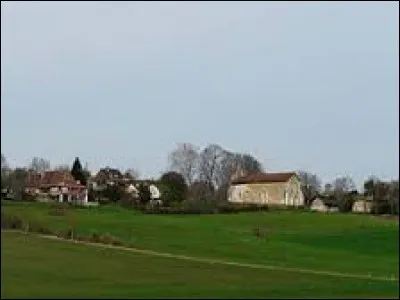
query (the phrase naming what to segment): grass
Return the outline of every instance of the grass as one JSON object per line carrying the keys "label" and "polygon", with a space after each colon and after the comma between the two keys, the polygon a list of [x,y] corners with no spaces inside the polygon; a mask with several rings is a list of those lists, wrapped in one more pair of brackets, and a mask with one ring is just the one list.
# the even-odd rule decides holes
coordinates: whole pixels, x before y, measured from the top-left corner
{"label": "grass", "polygon": [[105,299],[128,298],[291,298],[351,298],[398,297],[398,282],[380,282],[361,279],[347,279],[279,271],[260,270],[240,267],[217,265],[141,255],[122,251],[68,243],[60,241],[48,240],[35,236],[12,232],[2,232],[1,267],[1,298],[101,298]]}
{"label": "grass", "polygon": [[[29,222],[38,222],[45,227],[56,229],[66,229],[73,226],[79,234],[89,235],[94,232],[111,235],[137,248],[205,258],[212,258],[237,262],[329,271],[356,274],[399,278],[399,228],[398,221],[383,219],[365,215],[312,213],[304,211],[278,211],[263,213],[247,213],[220,215],[148,215],[114,206],[105,206],[87,209],[69,209],[64,216],[51,214],[49,204],[14,202],[2,202],[2,213],[18,216]],[[353,288],[341,282],[337,291],[338,295],[358,295],[362,297],[370,295],[398,295],[398,283],[370,283],[377,289],[375,293],[360,294],[362,290],[369,291],[361,281],[345,279]],[[249,295],[271,297],[280,293],[285,289],[276,282],[273,287],[259,287],[260,293],[242,290],[242,297]],[[235,295],[235,288],[229,285],[223,295],[231,297]],[[303,285],[297,285],[297,294],[293,291],[293,297],[310,289]],[[320,278],[301,274],[284,274],[298,278]],[[242,270],[236,272],[266,272],[273,277],[275,272],[256,270]],[[331,292],[321,290],[320,296],[324,297],[329,296]],[[327,287],[332,284],[332,279],[317,279],[330,282]],[[220,291],[215,293],[216,297],[220,296]],[[170,290],[161,288],[160,292]],[[263,232],[259,236],[254,232]],[[293,290],[296,283],[292,282]]]}

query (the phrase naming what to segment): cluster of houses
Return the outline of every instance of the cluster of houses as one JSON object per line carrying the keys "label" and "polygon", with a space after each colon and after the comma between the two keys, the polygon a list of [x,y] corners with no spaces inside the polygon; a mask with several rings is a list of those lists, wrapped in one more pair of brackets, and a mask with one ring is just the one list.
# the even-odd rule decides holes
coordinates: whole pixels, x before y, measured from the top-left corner
{"label": "cluster of houses", "polygon": [[127,174],[123,175],[119,170],[107,167],[100,170],[97,174],[93,174],[89,177],[86,186],[80,182],[75,180],[69,171],[46,171],[37,173],[33,172],[29,172],[25,188],[25,193],[33,197],[40,202],[58,201],[59,202],[72,203],[85,206],[98,205],[99,198],[89,202],[89,190],[96,192],[103,191],[109,186],[117,185],[123,188],[125,192],[135,198],[139,198],[139,193],[138,184],[145,184],[149,191],[151,201],[160,204],[161,193],[155,185],[149,181],[141,181],[135,180]]}
{"label": "cluster of houses", "polygon": [[[244,176],[239,176],[231,180],[230,186],[228,190],[228,201],[232,203],[249,203],[263,205],[269,205],[290,206],[295,207],[304,206],[305,202],[304,196],[302,192],[301,183],[299,178],[295,172],[284,172],[282,173],[257,173]],[[319,195],[312,200],[310,208],[312,211],[329,212],[335,212],[339,210],[336,202],[329,196]],[[370,213],[372,208],[372,199],[366,198],[359,199],[353,204],[352,211],[358,213]]]}
{"label": "cluster of houses", "polygon": [[34,197],[40,201],[46,201],[55,200],[59,202],[75,202],[80,204],[84,204],[88,202],[88,191],[87,187],[74,179],[70,172],[66,171],[48,171],[39,173],[33,172],[29,172],[25,188],[25,193]]}
{"label": "cluster of houses", "polygon": [[[92,174],[85,185],[74,179],[70,172],[66,171],[49,171],[37,173],[29,173],[26,185],[25,192],[39,201],[53,201],[73,203],[87,206],[96,205],[103,199],[97,198],[89,197],[89,191],[100,192],[104,190],[109,186],[117,185],[123,188],[125,192],[135,198],[139,198],[139,185],[143,184],[149,189],[150,199],[153,203],[161,204],[162,196],[159,189],[153,181],[147,180],[136,180],[127,174],[123,174],[118,170],[107,167],[102,169],[96,174]],[[229,203],[287,206],[297,207],[304,206],[305,201],[299,178],[295,172],[285,172],[281,173],[256,173],[245,175],[239,173],[232,177],[227,193],[227,199]],[[332,212],[339,210],[335,203],[330,197],[318,196],[311,203],[311,211]],[[359,199],[354,204],[352,210],[358,213],[367,213],[371,212],[372,203],[371,199]],[[102,193],[95,193],[99,195]]]}

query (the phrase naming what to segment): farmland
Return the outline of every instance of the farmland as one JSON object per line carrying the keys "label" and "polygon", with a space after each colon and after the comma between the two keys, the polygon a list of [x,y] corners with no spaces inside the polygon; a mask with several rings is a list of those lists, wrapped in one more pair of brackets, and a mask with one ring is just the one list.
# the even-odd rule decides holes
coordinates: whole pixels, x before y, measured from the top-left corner
{"label": "farmland", "polygon": [[[2,213],[18,216],[27,222],[37,222],[56,231],[73,227],[79,235],[108,234],[135,248],[200,258],[276,267],[275,270],[261,269],[152,256],[116,250],[43,239],[32,235],[26,236],[16,233],[2,233],[2,297],[68,297],[188,297],[233,297],[237,298],[260,297],[398,297],[399,284],[395,281],[373,280],[378,277],[398,278],[399,269],[398,222],[369,216],[334,214],[327,215],[302,211],[281,211],[262,213],[246,213],[219,215],[148,215],[114,206],[85,209],[69,209],[62,215],[52,215],[50,205],[33,203],[2,203]],[[352,278],[288,271],[284,268],[311,270],[356,275]],[[26,285],[26,289],[19,288],[22,281]],[[361,278],[366,275],[374,277],[370,279]]]}

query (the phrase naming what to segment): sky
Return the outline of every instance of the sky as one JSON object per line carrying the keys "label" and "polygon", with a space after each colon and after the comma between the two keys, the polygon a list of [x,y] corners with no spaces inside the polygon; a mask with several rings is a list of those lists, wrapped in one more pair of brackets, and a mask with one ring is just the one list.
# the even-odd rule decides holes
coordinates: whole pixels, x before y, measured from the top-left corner
{"label": "sky", "polygon": [[76,155],[94,171],[103,166],[138,169],[142,177],[157,177],[168,167],[168,154],[178,143],[187,142],[203,147],[212,142],[229,150],[249,153],[257,157],[268,171],[305,170],[317,174],[325,183],[339,176],[351,176],[358,185],[372,173],[383,179],[399,178],[399,5],[398,1],[360,2],[145,2],[13,2],[1,1],[1,151],[12,166],[28,165],[34,156],[48,158],[53,165],[72,164]]}

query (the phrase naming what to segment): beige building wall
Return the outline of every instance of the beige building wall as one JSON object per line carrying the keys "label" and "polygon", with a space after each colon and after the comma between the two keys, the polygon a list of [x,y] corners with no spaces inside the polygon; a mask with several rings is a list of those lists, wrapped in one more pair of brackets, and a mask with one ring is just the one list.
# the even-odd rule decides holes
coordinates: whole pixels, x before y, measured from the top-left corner
{"label": "beige building wall", "polygon": [[312,211],[316,211],[325,212],[329,211],[329,209],[324,203],[321,199],[317,198],[312,203],[310,208]]}
{"label": "beige building wall", "polygon": [[294,175],[288,182],[268,183],[254,183],[231,185],[228,190],[228,201],[234,203],[248,203],[257,204],[280,205],[297,206],[304,205],[304,198],[300,187],[300,183]]}
{"label": "beige building wall", "polygon": [[359,200],[353,204],[352,211],[358,213],[370,213],[372,209],[372,203],[371,201]]}

